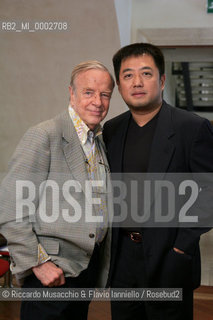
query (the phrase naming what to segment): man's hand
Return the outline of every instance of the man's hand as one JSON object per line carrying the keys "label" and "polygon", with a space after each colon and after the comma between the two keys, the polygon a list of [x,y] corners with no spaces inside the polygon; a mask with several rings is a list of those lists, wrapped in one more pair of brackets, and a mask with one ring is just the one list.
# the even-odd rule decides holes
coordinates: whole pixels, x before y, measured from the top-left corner
{"label": "man's hand", "polygon": [[32,270],[37,278],[39,279],[44,286],[54,287],[55,286],[60,286],[64,284],[65,282],[65,278],[63,272],[63,270],[50,261],[48,261],[40,265],[33,267]]}
{"label": "man's hand", "polygon": [[181,250],[174,247],[173,250],[178,253],[181,254],[185,254],[184,251]]}

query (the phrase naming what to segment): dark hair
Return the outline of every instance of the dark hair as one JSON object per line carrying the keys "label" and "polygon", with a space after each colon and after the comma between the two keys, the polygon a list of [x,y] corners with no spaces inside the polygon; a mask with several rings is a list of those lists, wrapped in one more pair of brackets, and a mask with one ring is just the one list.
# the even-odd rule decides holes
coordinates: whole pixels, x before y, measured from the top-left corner
{"label": "dark hair", "polygon": [[124,47],[119,50],[113,57],[113,63],[116,80],[119,81],[119,77],[120,69],[122,61],[129,57],[134,56],[139,56],[145,54],[152,56],[157,67],[159,71],[160,77],[164,74],[165,70],[165,63],[163,54],[161,50],[157,47],[156,46],[149,43],[135,43]]}

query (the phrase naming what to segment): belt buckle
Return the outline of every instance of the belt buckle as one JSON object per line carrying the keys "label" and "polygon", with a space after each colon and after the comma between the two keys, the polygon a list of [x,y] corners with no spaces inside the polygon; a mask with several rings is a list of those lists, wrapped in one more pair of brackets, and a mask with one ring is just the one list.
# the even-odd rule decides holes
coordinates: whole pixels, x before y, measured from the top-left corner
{"label": "belt buckle", "polygon": [[137,236],[140,236],[142,235],[138,232],[131,232],[130,235],[131,240],[138,243],[141,242],[141,238],[140,240],[139,237],[137,239]]}

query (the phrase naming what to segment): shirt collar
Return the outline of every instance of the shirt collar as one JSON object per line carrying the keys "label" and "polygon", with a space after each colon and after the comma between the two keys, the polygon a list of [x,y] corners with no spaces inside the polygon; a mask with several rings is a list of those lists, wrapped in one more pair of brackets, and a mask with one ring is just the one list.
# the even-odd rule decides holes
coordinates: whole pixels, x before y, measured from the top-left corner
{"label": "shirt collar", "polygon": [[[70,116],[76,131],[80,141],[83,145],[87,142],[88,136],[88,134],[91,130],[89,128],[70,105],[69,104],[69,108],[68,108]],[[102,128],[100,124],[92,131],[94,132],[94,136],[95,138],[100,135],[102,134]]]}

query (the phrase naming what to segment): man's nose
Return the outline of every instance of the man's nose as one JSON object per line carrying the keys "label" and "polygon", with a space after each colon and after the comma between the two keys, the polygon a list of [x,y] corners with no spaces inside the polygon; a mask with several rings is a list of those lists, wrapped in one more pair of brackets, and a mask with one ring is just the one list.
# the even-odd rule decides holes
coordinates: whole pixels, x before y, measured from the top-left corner
{"label": "man's nose", "polygon": [[139,75],[135,75],[133,79],[133,86],[134,86],[138,87],[143,86],[143,80],[141,76],[142,75],[137,74]]}
{"label": "man's nose", "polygon": [[93,103],[97,106],[101,106],[102,104],[101,96],[99,94],[95,94],[93,98]]}

